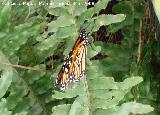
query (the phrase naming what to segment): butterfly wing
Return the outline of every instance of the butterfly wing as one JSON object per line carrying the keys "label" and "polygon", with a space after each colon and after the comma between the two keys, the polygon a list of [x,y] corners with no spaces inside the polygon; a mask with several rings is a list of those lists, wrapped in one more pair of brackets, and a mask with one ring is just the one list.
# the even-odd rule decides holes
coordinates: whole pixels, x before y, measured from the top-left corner
{"label": "butterfly wing", "polygon": [[82,77],[83,77],[85,72],[86,58],[86,47],[83,42],[85,41],[83,41],[80,45],[80,46],[75,57],[75,60],[73,62],[72,74],[71,72],[70,77],[71,78],[73,82],[78,83]]}
{"label": "butterfly wing", "polygon": [[63,65],[56,79],[56,86],[59,86],[61,90],[65,90],[67,87],[69,83],[74,82],[76,83],[80,81],[80,80],[84,75],[85,71],[86,55],[86,50],[87,52],[86,47],[86,39],[83,38],[86,37],[87,37],[85,32],[83,35],[82,32],[76,41],[72,49],[69,54],[65,60]]}
{"label": "butterfly wing", "polygon": [[63,65],[61,69],[58,74],[57,78],[56,79],[56,83],[55,81],[57,87],[58,85],[62,91],[63,90],[68,86],[68,85],[70,81],[69,76],[69,72],[71,60],[69,56],[65,59],[65,60]]}

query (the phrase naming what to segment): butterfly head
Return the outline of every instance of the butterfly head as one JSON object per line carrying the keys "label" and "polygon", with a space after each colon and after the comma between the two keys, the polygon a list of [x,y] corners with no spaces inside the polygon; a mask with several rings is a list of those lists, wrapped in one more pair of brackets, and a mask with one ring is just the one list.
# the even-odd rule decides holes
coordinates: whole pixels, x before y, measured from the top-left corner
{"label": "butterfly head", "polygon": [[88,40],[87,32],[84,30],[83,29],[80,33],[79,37],[83,40],[89,41]]}

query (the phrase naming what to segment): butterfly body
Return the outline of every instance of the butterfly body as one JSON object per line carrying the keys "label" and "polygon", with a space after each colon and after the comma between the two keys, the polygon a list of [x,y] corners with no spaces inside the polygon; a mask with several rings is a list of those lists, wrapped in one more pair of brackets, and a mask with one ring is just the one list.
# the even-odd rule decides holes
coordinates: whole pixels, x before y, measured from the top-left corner
{"label": "butterfly body", "polygon": [[80,80],[85,74],[86,57],[87,49],[86,49],[88,41],[87,33],[83,30],[80,34],[75,43],[72,49],[67,57],[64,61],[64,63],[56,79],[56,86],[60,86],[58,87],[62,90],[65,90],[67,87],[69,83],[73,82],[78,83]]}

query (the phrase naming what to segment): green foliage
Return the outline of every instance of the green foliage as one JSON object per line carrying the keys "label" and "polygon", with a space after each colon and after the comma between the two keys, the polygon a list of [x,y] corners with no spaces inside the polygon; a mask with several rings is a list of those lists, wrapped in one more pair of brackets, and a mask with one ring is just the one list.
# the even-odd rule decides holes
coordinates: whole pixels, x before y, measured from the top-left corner
{"label": "green foliage", "polygon": [[[137,0],[134,2],[136,14],[133,13],[132,2],[123,0],[113,7],[113,11],[117,13],[116,15],[98,15],[99,12],[106,7],[110,0],[98,0],[94,7],[88,8],[84,5],[68,5],[64,6],[60,5],[47,6],[13,6],[0,4],[0,82],[0,114],[7,113],[5,114],[24,115],[32,114],[35,115],[87,115],[91,114],[98,115],[102,115],[106,113],[109,115],[118,115],[122,114],[127,115],[131,113],[144,114],[154,110],[151,106],[134,102],[133,103],[134,97],[131,93],[131,90],[144,80],[140,77],[132,69],[132,57],[136,58],[136,50],[133,52],[130,38],[132,37],[132,33],[136,35],[138,32],[139,26],[137,26],[138,20],[142,18],[144,13],[142,7]],[[57,91],[54,87],[53,81],[60,69],[61,65],[60,59],[52,60],[53,66],[52,74],[41,71],[32,71],[34,70],[43,70],[47,68],[46,62],[46,58],[50,56],[57,55],[64,57],[66,57],[72,48],[75,41],[81,29],[85,29],[89,34],[90,41],[91,45],[88,46],[86,76],[77,84],[71,84],[68,89],[64,92]],[[103,25],[109,26],[109,32],[113,33],[121,28],[124,39],[120,45],[115,44],[98,42],[93,42],[91,34],[99,29]],[[99,53],[108,56],[101,60],[89,60]],[[71,0],[50,0],[50,2],[58,3],[61,2],[74,2]],[[24,67],[15,65],[15,64],[19,64],[33,67],[30,70],[22,69]],[[47,14],[53,15],[53,19],[47,18]],[[77,0],[77,2],[82,3],[86,2],[86,0]],[[137,42],[135,39],[135,49],[137,49]],[[4,4],[11,1],[4,0]],[[38,16],[32,15],[36,12]],[[19,2],[19,0],[14,0],[14,2]],[[32,0],[32,2],[37,3],[37,1]],[[133,24],[136,28],[133,28]]]}
{"label": "green foliage", "polygon": [[[73,103],[74,104],[66,105],[64,104],[54,107],[53,110],[52,109],[54,115],[64,114],[65,115],[72,115],[72,111],[77,111],[73,114],[77,113],[79,115],[89,114],[89,112],[93,112],[93,114],[98,115],[104,114],[102,113],[105,111],[111,111],[111,112],[107,112],[107,113],[112,115],[112,112],[113,111],[115,110],[115,106],[120,102],[131,88],[141,82],[142,82],[142,78],[140,77],[133,77],[125,79],[123,82],[115,82],[113,78],[114,77],[106,77],[103,75],[103,71],[99,68],[99,65],[93,63],[93,64],[88,67],[87,72],[87,82],[85,78],[79,85],[71,85],[65,92],[61,92],[55,91],[53,96],[52,97],[56,99],[63,99],[77,97]],[[119,114],[122,112],[120,111],[125,111],[127,115],[127,113],[126,111],[128,110],[128,114],[129,113],[134,111],[136,113],[140,113],[142,112],[131,110],[125,109],[124,110],[122,109],[126,107],[122,107],[125,106],[123,104],[121,108],[118,108],[121,110],[116,109],[117,114]],[[148,112],[153,110],[153,108],[147,105],[143,105],[142,103],[142,106],[144,106],[144,110],[148,110]],[[64,107],[66,111],[65,114],[63,113],[62,109],[64,109]]]}
{"label": "green foliage", "polygon": [[59,115],[57,114],[65,115],[67,115],[65,114],[70,112],[67,110],[70,110],[71,106],[70,104],[65,104],[67,105],[60,105],[53,108],[54,114],[52,115],[57,115],[55,114]]}
{"label": "green foliage", "polygon": [[[130,50],[128,45],[125,40],[121,45],[115,44],[109,43],[111,44],[107,44],[100,42],[96,42],[95,44],[99,46],[101,46],[101,52],[103,55],[107,55],[107,58],[100,61],[95,61],[93,62],[99,64],[99,65],[103,71],[104,74],[108,76],[113,76],[113,73],[120,72],[123,74],[124,73],[128,71],[129,70],[130,54]],[[128,51],[125,50],[127,49]]]}
{"label": "green foliage", "polygon": [[[159,40],[155,41],[153,40],[154,36],[151,31],[149,26],[147,22],[148,21],[144,22],[144,17],[145,13],[151,17],[145,17],[145,18],[149,19],[148,18],[152,19],[152,13],[149,13],[144,7],[148,6],[150,2],[148,1],[144,4],[144,0],[133,0],[129,1],[125,0],[122,0],[122,1],[113,6],[113,12],[118,13],[122,13],[126,15],[126,19],[122,22],[117,24],[110,25],[108,29],[110,33],[113,33],[121,29],[121,33],[122,33],[124,38],[123,43],[125,46],[121,45],[124,49],[126,48],[127,50],[117,50],[116,53],[118,52],[122,55],[124,55],[123,60],[120,61],[126,65],[123,68],[127,67],[129,72],[131,75],[135,75],[142,76],[144,80],[143,84],[140,85],[140,86],[133,89],[133,94],[135,97],[137,101],[144,103],[149,104],[157,108],[157,103],[155,103],[155,98],[159,91],[158,92],[156,91],[160,89],[154,88],[155,84],[159,84],[159,80],[158,80],[154,77],[157,76],[157,71],[153,71],[155,70],[155,66],[153,62],[155,61],[156,64],[159,65],[159,58],[157,58],[159,54],[159,50],[158,46]],[[138,49],[140,42],[138,41],[140,37],[139,32],[144,33],[141,35],[143,42],[140,44],[142,44],[141,61],[138,65],[137,61],[138,53]],[[158,110],[153,111],[155,112],[149,113],[152,114],[156,114],[160,111]],[[143,24],[141,28],[140,26],[140,22],[141,20]],[[131,100],[128,97],[124,100]],[[116,77],[115,77],[118,81],[120,79]],[[127,64],[126,62],[128,62],[128,67],[126,66]],[[159,25],[155,25],[156,28]],[[145,37],[142,36],[145,35],[146,35],[146,38]],[[146,42],[145,40],[145,39],[147,38]],[[127,56],[128,54],[131,56]],[[125,56],[126,55],[126,58],[124,58]],[[126,78],[126,77],[127,76],[123,77]],[[124,51],[122,52],[119,51]],[[122,65],[124,64],[119,64]]]}
{"label": "green foliage", "polygon": [[5,99],[1,99],[0,102],[0,114],[3,115],[4,113],[8,115],[11,115],[11,111],[8,111],[7,104]]}
{"label": "green foliage", "polygon": [[[7,26],[9,25],[8,23],[9,17],[10,19],[10,14],[11,6],[9,5],[4,6],[3,8],[2,4],[0,7],[1,10],[0,15],[0,30],[1,30]],[[0,1],[1,4],[4,3],[4,4],[8,2],[10,2],[10,0],[5,0],[7,1],[2,1],[4,2]]]}
{"label": "green foliage", "polygon": [[98,115],[108,113],[108,115],[123,115],[121,114],[125,115],[128,115],[130,113],[135,113],[140,114],[147,113],[154,110],[153,109],[151,106],[138,103],[133,102],[129,102],[129,103],[122,104],[121,106],[117,106],[113,108],[115,109],[101,110],[97,110],[95,114],[96,115]]}
{"label": "green foliage", "polygon": [[[128,30],[128,29],[132,29],[134,27],[136,27],[138,23],[136,23],[140,21],[135,19],[140,19],[144,16],[144,12],[143,5],[141,2],[143,1],[139,0],[141,1],[137,0],[131,1],[124,0],[120,2],[113,7],[113,11],[116,13],[121,13],[126,15],[126,17],[124,21],[120,23],[112,25],[109,28],[109,32],[113,33],[114,32],[118,31],[118,30],[123,28],[123,29]],[[138,30],[138,28],[134,28],[137,32]],[[133,27],[131,28],[128,27],[130,26]],[[128,33],[129,35],[129,32],[125,31]],[[125,26],[127,28],[124,28]],[[131,33],[130,34],[134,33],[133,32]]]}
{"label": "green foliage", "polygon": [[[0,65],[0,98],[2,98],[5,94],[8,89],[9,85],[10,86],[12,81],[12,77],[14,77],[13,73],[14,75],[14,73],[12,68],[4,65]],[[6,58],[4,54],[0,51],[0,62],[7,62],[5,63],[9,62]]]}

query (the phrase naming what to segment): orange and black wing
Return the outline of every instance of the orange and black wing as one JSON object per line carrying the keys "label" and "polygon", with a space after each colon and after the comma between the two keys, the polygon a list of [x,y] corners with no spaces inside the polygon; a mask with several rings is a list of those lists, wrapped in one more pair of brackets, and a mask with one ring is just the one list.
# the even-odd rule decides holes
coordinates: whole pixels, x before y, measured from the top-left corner
{"label": "orange and black wing", "polygon": [[80,80],[85,74],[86,57],[87,50],[86,48],[88,40],[87,35],[85,31],[81,32],[72,49],[69,54],[65,60],[63,65],[56,79],[56,86],[58,86],[61,90],[65,90],[67,87],[69,83],[74,82],[76,83],[80,81]]}

